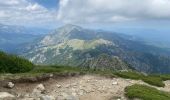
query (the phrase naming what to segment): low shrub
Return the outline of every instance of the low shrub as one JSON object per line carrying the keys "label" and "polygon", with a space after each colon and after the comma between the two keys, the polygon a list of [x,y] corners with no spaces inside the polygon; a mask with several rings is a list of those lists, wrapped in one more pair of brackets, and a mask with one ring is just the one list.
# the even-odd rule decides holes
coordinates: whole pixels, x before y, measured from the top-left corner
{"label": "low shrub", "polygon": [[142,78],[143,76],[143,74],[137,72],[131,71],[127,71],[123,72],[119,72],[113,73],[116,75],[123,78],[126,78],[138,80]]}
{"label": "low shrub", "polygon": [[160,87],[164,87],[166,85],[162,82],[164,81],[159,77],[151,76],[144,76],[146,77],[142,77],[142,80],[147,83],[151,85],[157,86]]}
{"label": "low shrub", "polygon": [[141,85],[135,84],[136,85],[129,86],[125,88],[125,95],[130,99],[139,98],[137,99],[148,100],[170,100],[170,94],[166,92],[160,91],[155,88],[150,87],[145,85]]}
{"label": "low shrub", "polygon": [[33,64],[29,61],[25,59],[14,55],[10,55],[3,52],[0,52],[0,73],[22,73],[27,72],[32,70],[34,66],[34,64]]}

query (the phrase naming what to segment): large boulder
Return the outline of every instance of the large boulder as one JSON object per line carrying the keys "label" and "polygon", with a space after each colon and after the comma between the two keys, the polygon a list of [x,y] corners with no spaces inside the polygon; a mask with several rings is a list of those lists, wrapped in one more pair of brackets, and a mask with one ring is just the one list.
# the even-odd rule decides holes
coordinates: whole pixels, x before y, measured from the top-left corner
{"label": "large boulder", "polygon": [[14,98],[15,96],[7,92],[0,92],[0,100],[5,100],[5,98]]}

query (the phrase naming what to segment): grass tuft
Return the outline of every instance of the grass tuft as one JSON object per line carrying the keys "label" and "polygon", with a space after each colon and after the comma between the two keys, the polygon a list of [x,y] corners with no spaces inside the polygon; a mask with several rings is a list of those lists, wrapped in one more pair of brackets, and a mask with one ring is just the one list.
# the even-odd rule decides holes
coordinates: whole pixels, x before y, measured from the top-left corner
{"label": "grass tuft", "polygon": [[144,75],[140,73],[132,71],[126,71],[124,72],[119,72],[113,73],[116,75],[123,78],[133,79],[137,80],[142,79],[140,78],[144,76]]}
{"label": "grass tuft", "polygon": [[164,87],[165,85],[163,82],[166,78],[168,81],[169,77],[152,75],[144,75],[144,74],[132,71],[127,71],[129,72],[116,72],[115,74],[120,77],[125,78],[133,79],[138,80],[142,80],[147,83],[151,85],[157,86],[160,87]]}
{"label": "grass tuft", "polygon": [[152,85],[160,87],[164,87],[165,85],[163,82],[162,78],[160,77],[150,76],[147,76],[140,78],[145,82],[151,85]]}
{"label": "grass tuft", "polygon": [[148,100],[170,100],[170,94],[166,92],[160,91],[155,88],[144,85],[140,85],[136,84],[135,85],[129,86],[125,88],[125,95],[130,99],[139,98],[137,99]]}

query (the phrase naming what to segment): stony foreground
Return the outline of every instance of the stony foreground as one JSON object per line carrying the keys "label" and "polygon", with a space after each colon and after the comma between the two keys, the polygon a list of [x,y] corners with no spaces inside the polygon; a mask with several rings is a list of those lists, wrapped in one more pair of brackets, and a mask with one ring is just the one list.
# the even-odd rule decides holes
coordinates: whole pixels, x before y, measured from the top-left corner
{"label": "stony foreground", "polygon": [[[0,94],[0,100],[48,100],[127,100],[127,99],[124,95],[124,88],[131,85],[136,84],[147,84],[141,81],[128,79],[116,78],[108,78],[100,76],[94,75],[84,75],[82,76],[69,77],[61,78],[51,78],[47,81],[32,83],[16,83],[14,87],[12,89],[2,88],[1,87]],[[156,88],[158,89],[170,92],[170,81],[166,81],[165,84],[167,85],[163,88]]]}

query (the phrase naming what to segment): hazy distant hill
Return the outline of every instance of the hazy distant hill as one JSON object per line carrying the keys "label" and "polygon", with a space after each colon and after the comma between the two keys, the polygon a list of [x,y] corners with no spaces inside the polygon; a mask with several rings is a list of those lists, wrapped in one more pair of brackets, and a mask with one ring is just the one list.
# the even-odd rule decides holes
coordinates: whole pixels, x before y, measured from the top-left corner
{"label": "hazy distant hill", "polygon": [[130,39],[133,39],[137,41],[145,42],[145,44],[153,45],[158,47],[170,49],[170,41],[169,37],[170,37],[169,29],[164,29],[160,30],[158,29],[154,29],[138,28],[119,28],[117,29],[112,29],[115,30],[117,32],[124,33],[130,35],[131,35],[132,38]]}
{"label": "hazy distant hill", "polygon": [[62,65],[77,66],[93,68],[98,69],[104,69],[104,68],[116,70],[125,70],[129,68],[129,65],[135,69],[139,71],[150,72],[155,73],[165,73],[170,72],[170,60],[169,58],[170,52],[162,49],[151,46],[149,46],[133,40],[131,40],[129,36],[121,34],[118,34],[114,32],[100,31],[85,29],[81,27],[73,25],[66,25],[62,27],[61,27],[39,40],[35,43],[31,45],[27,45],[23,55],[31,61],[38,64],[55,64]]}
{"label": "hazy distant hill", "polygon": [[33,29],[32,31],[32,29],[28,29],[24,27],[20,26],[5,25],[1,24],[0,25],[0,50],[3,50],[9,52],[16,52],[16,49],[20,47],[22,43],[23,44],[28,43],[33,41],[38,38],[42,36],[43,35],[39,33],[35,33],[37,32]]}

